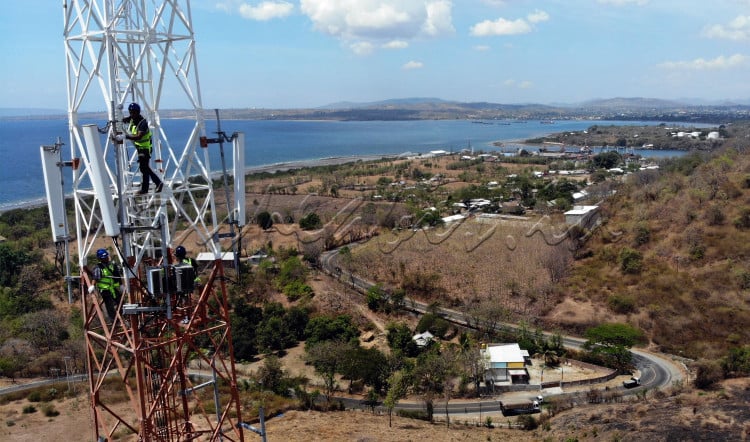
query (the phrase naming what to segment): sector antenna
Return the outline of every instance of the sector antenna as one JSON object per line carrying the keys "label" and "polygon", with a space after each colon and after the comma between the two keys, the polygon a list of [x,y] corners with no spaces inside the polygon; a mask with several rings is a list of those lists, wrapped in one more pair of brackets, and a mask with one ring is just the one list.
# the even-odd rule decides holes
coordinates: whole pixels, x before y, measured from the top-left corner
{"label": "sector antenna", "polygon": [[[227,273],[238,264],[237,229],[244,225],[244,136],[240,133],[207,138],[200,89],[190,2],[186,0],[63,0],[69,142],[41,147],[54,240],[58,244],[75,244],[74,269],[68,280],[80,281],[81,308],[83,313],[94,440],[102,441],[133,434],[141,441],[244,440],[227,299]],[[141,174],[138,169],[138,151],[130,142],[118,142],[116,136],[130,130],[124,119],[129,103],[138,103],[152,133],[151,167],[164,183],[163,188],[140,193]],[[119,303],[113,318],[108,315],[92,275],[98,249],[105,249],[123,268]],[[227,191],[225,202],[216,204],[209,153],[214,144],[230,143],[235,154],[233,198]],[[175,261],[173,250],[179,245],[208,257],[198,284],[192,269]],[[74,222],[69,222],[62,192],[51,191],[62,182],[62,169],[70,166]],[[62,161],[61,148],[69,148],[71,161]],[[166,117],[183,119],[181,125],[170,125]]]}

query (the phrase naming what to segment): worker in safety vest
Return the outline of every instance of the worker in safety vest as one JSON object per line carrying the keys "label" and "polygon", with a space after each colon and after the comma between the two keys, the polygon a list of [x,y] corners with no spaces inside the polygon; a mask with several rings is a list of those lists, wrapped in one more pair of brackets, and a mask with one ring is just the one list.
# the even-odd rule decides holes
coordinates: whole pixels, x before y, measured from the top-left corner
{"label": "worker in safety vest", "polygon": [[164,185],[161,180],[150,167],[150,162],[152,151],[152,133],[149,127],[148,121],[142,116],[140,106],[136,103],[131,103],[128,107],[130,116],[123,119],[123,122],[129,124],[127,131],[124,135],[118,134],[114,136],[114,141],[121,143],[124,139],[131,140],[135,146],[138,152],[138,159],[139,169],[142,175],[141,188],[138,193],[140,195],[146,194],[149,189],[150,182],[152,179],[156,186],[155,191],[160,193]]}
{"label": "worker in safety vest", "polygon": [[198,274],[198,268],[196,260],[191,258],[187,257],[186,249],[182,246],[178,246],[175,250],[175,255],[177,258],[179,264],[188,264],[192,266],[194,270],[195,274],[195,280],[194,278],[195,287],[199,287],[201,280]]}
{"label": "worker in safety vest", "polygon": [[[188,257],[184,246],[178,246],[175,250],[175,255],[178,261],[178,264],[186,264],[191,265],[194,271],[194,289],[200,289],[201,280],[198,274],[198,268],[196,260]],[[190,297],[191,293],[181,293],[178,301],[178,305],[190,305]],[[187,324],[190,318],[186,316],[182,321],[183,324]]]}
{"label": "worker in safety vest", "polygon": [[[102,297],[110,321],[114,320],[120,300],[120,286],[121,274],[119,266],[110,261],[109,254],[106,249],[98,249],[96,255],[99,262],[93,270],[93,274],[92,279],[95,281],[95,285]],[[89,287],[89,293],[93,292],[93,287]]]}

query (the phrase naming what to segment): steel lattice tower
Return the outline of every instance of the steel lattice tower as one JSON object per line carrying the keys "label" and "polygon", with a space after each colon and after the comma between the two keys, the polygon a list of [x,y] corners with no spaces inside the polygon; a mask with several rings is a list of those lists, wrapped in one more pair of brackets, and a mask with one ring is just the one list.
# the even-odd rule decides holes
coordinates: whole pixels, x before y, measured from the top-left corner
{"label": "steel lattice tower", "polygon": [[[242,440],[241,411],[238,396],[221,247],[218,239],[231,235],[219,233],[226,220],[217,219],[207,150],[199,83],[190,2],[186,0],[63,0],[65,49],[66,53],[70,155],[76,160],[72,182],[75,211],[75,227],[91,399],[95,440],[109,440],[116,434],[136,433],[141,441]],[[153,132],[152,166],[165,183],[163,192],[138,195],[137,151],[131,146],[111,142],[112,134],[124,131],[122,108],[137,101]],[[178,295],[180,273],[170,262],[172,248],[190,237],[216,258],[202,290],[188,301]],[[95,250],[107,246],[125,269],[123,283],[125,290],[115,319],[107,320],[99,294],[87,290],[94,285],[89,274]],[[195,120],[184,147],[173,144],[162,124],[160,109],[167,99],[171,108],[188,109],[182,117]],[[82,109],[106,109],[106,128],[82,123]],[[235,150],[242,148],[242,135],[233,138]],[[230,225],[236,215],[228,208]],[[130,407],[120,406],[125,395]]]}

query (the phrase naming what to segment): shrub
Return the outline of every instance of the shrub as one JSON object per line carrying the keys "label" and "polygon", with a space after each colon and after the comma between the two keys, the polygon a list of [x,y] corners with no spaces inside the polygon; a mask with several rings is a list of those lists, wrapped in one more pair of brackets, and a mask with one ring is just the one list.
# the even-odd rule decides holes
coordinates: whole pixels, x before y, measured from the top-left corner
{"label": "shrub", "polygon": [[706,210],[705,217],[707,223],[712,226],[716,226],[724,224],[726,218],[725,214],[720,207],[714,205],[710,207]]}
{"label": "shrub", "polygon": [[25,405],[22,410],[23,414],[28,414],[35,413],[37,410],[35,406],[31,405]]}
{"label": "shrub", "polygon": [[301,229],[306,230],[310,230],[319,229],[322,225],[320,217],[314,212],[306,215],[302,217],[299,221],[299,225]]}
{"label": "shrub", "polygon": [[634,296],[624,295],[613,295],[609,297],[608,302],[610,309],[617,313],[622,314],[626,314],[634,312],[636,308],[636,304]]}
{"label": "shrub", "polygon": [[533,416],[526,414],[528,415],[521,415],[517,417],[517,422],[521,427],[522,429],[530,431],[530,430],[534,430],[538,427],[538,423]]}
{"label": "shrub", "polygon": [[746,270],[742,270],[738,272],[737,271],[736,275],[739,286],[742,290],[744,290],[750,288],[750,272]]}
{"label": "shrub", "polygon": [[750,228],[750,209],[744,207],[740,212],[739,216],[733,221],[734,227],[741,230]]}
{"label": "shrub", "polygon": [[697,388],[704,389],[710,388],[712,386],[723,378],[723,372],[721,367],[718,362],[710,360],[702,360],[697,362],[695,366],[696,370],[696,377],[694,383]]}
{"label": "shrub", "polygon": [[628,274],[637,274],[641,272],[643,264],[643,257],[641,253],[628,247],[624,247],[620,252],[618,258],[622,272]]}
{"label": "shrub", "polygon": [[288,284],[284,286],[283,291],[289,301],[295,301],[304,298],[311,298],[314,294],[313,289],[308,285],[302,282],[298,281],[293,281]]}
{"label": "shrub", "polygon": [[429,421],[428,414],[423,410],[416,410],[398,409],[396,414],[400,417],[423,420],[425,421]]}
{"label": "shrub", "polygon": [[43,414],[47,417],[55,417],[59,415],[61,413],[51,404],[45,404],[42,408]]}
{"label": "shrub", "polygon": [[635,245],[638,246],[646,244],[650,241],[651,232],[647,224],[643,223],[639,223],[635,229]]}

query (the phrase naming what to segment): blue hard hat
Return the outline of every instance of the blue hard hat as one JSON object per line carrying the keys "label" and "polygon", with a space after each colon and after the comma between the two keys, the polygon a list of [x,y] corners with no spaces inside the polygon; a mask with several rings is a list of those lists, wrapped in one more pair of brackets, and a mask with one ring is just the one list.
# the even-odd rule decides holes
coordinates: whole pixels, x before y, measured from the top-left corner
{"label": "blue hard hat", "polygon": [[128,106],[128,110],[131,111],[141,112],[140,111],[140,107],[137,103],[133,102]]}
{"label": "blue hard hat", "polygon": [[97,250],[96,255],[98,259],[105,259],[109,258],[109,254],[106,250],[102,248]]}
{"label": "blue hard hat", "polygon": [[175,250],[175,255],[179,258],[181,259],[185,257],[186,255],[186,249],[182,246],[178,246]]}

